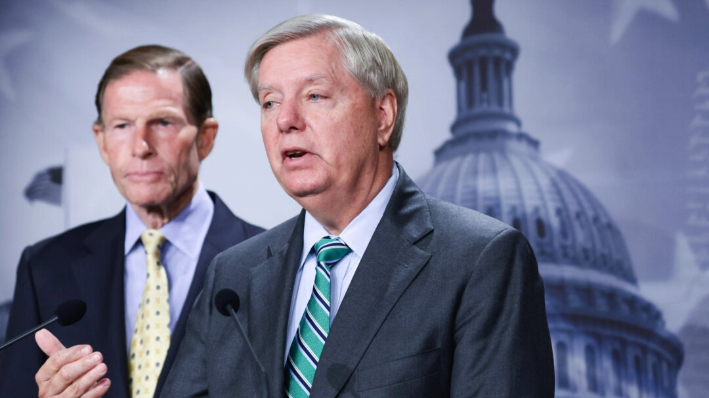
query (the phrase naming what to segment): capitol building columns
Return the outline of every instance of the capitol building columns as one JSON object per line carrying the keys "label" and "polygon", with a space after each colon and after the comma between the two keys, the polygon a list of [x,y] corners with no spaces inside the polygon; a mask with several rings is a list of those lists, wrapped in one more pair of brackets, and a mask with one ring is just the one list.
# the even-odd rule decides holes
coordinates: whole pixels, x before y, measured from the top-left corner
{"label": "capitol building columns", "polygon": [[452,137],[435,151],[434,167],[418,181],[420,187],[428,194],[459,205],[477,210],[500,220],[521,231],[533,247],[545,286],[547,314],[553,347],[556,373],[556,396],[562,398],[600,397],[651,398],[677,398],[677,376],[683,360],[683,347],[677,338],[666,329],[662,315],[658,308],[640,295],[630,256],[622,232],[590,190],[568,173],[544,161],[539,154],[539,141],[522,130],[522,123],[514,112],[512,74],[519,51],[517,43],[507,37],[501,24],[494,16],[492,0],[473,0],[473,17],[465,28],[460,42],[451,49],[449,58],[457,83],[457,116],[451,127]]}

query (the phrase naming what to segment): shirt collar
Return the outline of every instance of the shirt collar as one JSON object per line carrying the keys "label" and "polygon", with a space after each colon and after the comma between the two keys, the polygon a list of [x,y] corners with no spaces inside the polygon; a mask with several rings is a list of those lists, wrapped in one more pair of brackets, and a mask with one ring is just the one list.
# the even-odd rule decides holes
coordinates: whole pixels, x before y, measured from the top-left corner
{"label": "shirt collar", "polygon": [[[349,246],[351,250],[361,258],[363,255],[383,215],[387,205],[392,195],[399,177],[399,172],[396,163],[394,164],[391,175],[384,187],[359,215],[355,217],[342,232],[339,237],[343,242]],[[330,236],[326,229],[320,225],[310,213],[306,211],[304,226],[303,245],[303,249],[300,266],[302,267],[313,246],[321,239],[326,236]]]}
{"label": "shirt collar", "polygon": [[[190,203],[173,219],[159,229],[169,243],[191,259],[196,260],[200,254],[203,241],[200,237],[205,236],[213,218],[214,204],[201,183]],[[143,231],[148,229],[128,202],[126,208],[126,229],[124,255],[128,254],[138,242]]]}

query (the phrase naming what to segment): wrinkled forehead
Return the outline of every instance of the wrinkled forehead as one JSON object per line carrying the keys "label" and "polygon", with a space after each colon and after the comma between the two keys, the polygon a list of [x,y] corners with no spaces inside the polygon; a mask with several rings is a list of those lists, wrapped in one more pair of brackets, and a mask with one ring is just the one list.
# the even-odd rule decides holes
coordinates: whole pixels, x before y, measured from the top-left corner
{"label": "wrinkled forehead", "polygon": [[316,52],[320,53],[319,58],[330,57],[342,66],[346,65],[346,59],[344,49],[341,40],[334,31],[328,30],[322,31],[313,33],[305,36],[293,38],[277,44],[267,50],[261,58],[261,63],[274,51],[278,52],[285,47],[295,47],[301,43],[312,43],[307,48]]}
{"label": "wrinkled forehead", "polygon": [[104,116],[121,110],[128,106],[144,107],[150,105],[163,104],[178,108],[186,111],[185,94],[181,77],[177,71],[166,69],[157,71],[147,70],[138,70],[132,71],[119,78],[109,82],[103,95],[103,110]]}
{"label": "wrinkled forehead", "polygon": [[255,90],[259,92],[277,82],[296,81],[307,83],[347,80],[351,78],[357,80],[346,66],[344,54],[336,41],[326,33],[320,33],[290,40],[272,47],[262,58]]}
{"label": "wrinkled forehead", "polygon": [[146,68],[140,68],[127,71],[109,80],[106,85],[106,92],[110,87],[113,91],[117,89],[123,91],[129,88],[139,88],[148,89],[153,81],[160,81],[178,91],[183,92],[184,88],[181,75],[178,70],[167,68],[152,69]]}

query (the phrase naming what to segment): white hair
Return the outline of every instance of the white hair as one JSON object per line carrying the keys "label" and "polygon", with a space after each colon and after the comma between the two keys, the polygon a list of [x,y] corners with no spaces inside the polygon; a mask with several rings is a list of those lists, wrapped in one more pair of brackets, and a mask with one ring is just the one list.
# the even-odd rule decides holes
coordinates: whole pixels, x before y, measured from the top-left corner
{"label": "white hair", "polygon": [[389,143],[392,151],[396,151],[400,143],[402,134],[408,97],[408,85],[406,77],[395,57],[384,41],[377,35],[366,30],[356,23],[334,16],[319,14],[309,14],[295,17],[276,25],[253,43],[248,52],[244,68],[244,72],[254,98],[258,103],[258,83],[260,63],[267,52],[278,45],[294,40],[308,37],[326,31],[337,45],[342,54],[343,66],[373,98],[382,98],[388,89],[392,90],[396,96],[398,111]]}

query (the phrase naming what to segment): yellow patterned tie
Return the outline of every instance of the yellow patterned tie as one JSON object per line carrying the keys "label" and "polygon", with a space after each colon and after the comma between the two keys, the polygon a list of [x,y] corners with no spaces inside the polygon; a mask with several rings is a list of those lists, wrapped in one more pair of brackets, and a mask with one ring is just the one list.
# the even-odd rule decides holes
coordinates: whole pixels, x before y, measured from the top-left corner
{"label": "yellow patterned tie", "polygon": [[142,233],[141,238],[146,252],[147,266],[147,279],[140,305],[131,342],[129,361],[130,387],[133,398],[147,397],[152,398],[170,343],[170,316],[168,298],[168,280],[165,268],[161,262],[161,254],[160,249],[166,238],[158,231],[151,228]]}

